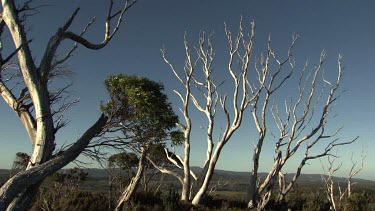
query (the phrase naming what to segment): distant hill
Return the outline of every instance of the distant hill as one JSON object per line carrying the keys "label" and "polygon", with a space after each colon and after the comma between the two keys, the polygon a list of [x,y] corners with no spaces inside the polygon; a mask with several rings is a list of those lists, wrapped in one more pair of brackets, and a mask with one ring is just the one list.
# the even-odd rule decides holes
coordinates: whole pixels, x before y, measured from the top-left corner
{"label": "distant hill", "polygon": [[[240,172],[221,170],[217,169],[219,170],[215,170],[215,174],[213,175],[212,182],[219,180],[219,179],[229,181],[230,184],[239,186],[246,186],[249,182],[250,172]],[[106,183],[109,175],[108,170],[102,169],[90,168],[92,169],[84,169],[84,171],[88,172],[88,183],[92,185],[96,182]],[[305,185],[309,186],[313,185],[318,187],[322,186],[322,180],[320,174],[301,174],[297,180],[297,184],[300,185],[305,186]],[[356,187],[361,188],[367,189],[375,191],[375,181],[354,178],[353,182],[357,183]],[[0,169],[0,183],[4,182],[8,179],[10,174],[10,170],[4,169]],[[347,182],[346,178],[336,177],[333,179],[343,185]],[[198,175],[201,170],[201,167],[191,167],[192,171],[194,171]],[[293,174],[287,174],[285,179],[290,180],[295,175]],[[173,182],[175,178],[171,177],[167,177],[164,181],[168,181]],[[265,173],[259,173],[260,178],[264,178],[268,175]],[[68,169],[63,169],[61,171],[65,171]]]}
{"label": "distant hill", "polygon": [[10,170],[6,169],[0,169],[0,180],[1,182],[3,178],[9,178],[10,172]]}
{"label": "distant hill", "polygon": [[[248,182],[250,176],[250,172],[241,172],[222,170],[216,169],[214,177],[221,177],[231,179],[235,179],[239,181],[244,181]],[[321,174],[301,174],[297,180],[301,183],[321,183],[322,181]],[[353,181],[354,182],[369,184],[371,184],[375,185],[375,181],[356,178],[354,178]],[[338,177],[334,177],[334,180],[340,182],[346,182],[348,178]],[[201,171],[201,167],[192,167],[192,170],[197,173]],[[294,176],[296,174],[292,173],[294,174],[287,174],[286,177],[287,180],[291,180]],[[264,172],[262,172],[258,174],[261,178],[265,178],[268,174]]]}

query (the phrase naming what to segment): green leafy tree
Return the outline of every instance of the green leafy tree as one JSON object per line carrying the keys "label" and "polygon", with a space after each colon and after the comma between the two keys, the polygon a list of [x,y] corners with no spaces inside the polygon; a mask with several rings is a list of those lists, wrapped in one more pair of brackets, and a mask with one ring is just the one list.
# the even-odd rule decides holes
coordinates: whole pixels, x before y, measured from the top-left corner
{"label": "green leafy tree", "polygon": [[179,131],[172,131],[178,121],[178,117],[174,112],[170,104],[166,95],[162,92],[164,88],[163,84],[139,76],[118,74],[110,77],[104,82],[110,96],[110,101],[101,107],[103,112],[110,117],[111,127],[111,131],[115,133],[121,131],[123,136],[119,137],[116,134],[114,138],[106,138],[107,142],[116,148],[121,148],[130,149],[139,154],[138,169],[128,186],[122,193],[117,203],[116,210],[122,209],[123,204],[127,201],[134,195],[137,186],[143,174],[146,164],[146,160],[149,153],[155,145],[163,145],[166,140],[171,139],[176,143]]}
{"label": "green leafy tree", "polygon": [[120,74],[109,77],[105,82],[106,87],[109,93],[111,100],[107,104],[102,105],[102,109],[107,115],[112,117],[113,126],[117,131],[119,128],[127,139],[131,139],[135,142],[147,143],[163,141],[168,135],[168,131],[174,128],[178,120],[177,116],[172,109],[167,97],[163,92],[164,88],[163,84],[149,80],[149,79],[132,75],[126,75]]}
{"label": "green leafy tree", "polygon": [[16,155],[16,157],[13,163],[13,165],[11,171],[10,177],[14,176],[16,174],[21,171],[26,170],[28,164],[30,159],[30,156],[26,153],[21,152],[17,152]]}

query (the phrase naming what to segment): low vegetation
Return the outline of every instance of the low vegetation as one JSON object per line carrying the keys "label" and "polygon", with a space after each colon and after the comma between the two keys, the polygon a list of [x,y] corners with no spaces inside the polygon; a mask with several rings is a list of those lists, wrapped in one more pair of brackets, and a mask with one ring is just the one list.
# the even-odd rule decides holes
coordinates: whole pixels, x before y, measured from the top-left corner
{"label": "low vegetation", "polygon": [[[109,188],[108,179],[104,170],[95,170],[65,169],[47,178],[39,191],[38,195],[33,204],[31,210],[69,210],[73,211],[78,210],[113,210],[117,202],[115,196],[109,201]],[[209,195],[205,196],[200,206],[194,206],[180,201],[179,182],[172,177],[165,177],[160,189],[156,191],[152,189],[145,190],[140,187],[133,198],[126,204],[122,210],[206,210],[247,210],[246,191],[245,177],[232,172],[230,176],[232,179],[225,186],[219,187]],[[271,199],[265,210],[309,210],[313,211],[320,210],[330,210],[331,205],[325,194],[323,182],[319,182],[319,175],[313,175],[318,179],[311,182],[311,175],[305,178],[302,174],[301,182],[290,192],[282,203],[278,203]],[[363,180],[354,180],[359,183],[355,187],[353,194],[346,200],[342,204],[341,210],[351,211],[364,210],[371,210],[375,208],[375,182]],[[161,175],[156,175],[149,184],[158,183]],[[212,188],[220,179],[213,179]],[[222,178],[222,174],[214,174],[215,178]]]}

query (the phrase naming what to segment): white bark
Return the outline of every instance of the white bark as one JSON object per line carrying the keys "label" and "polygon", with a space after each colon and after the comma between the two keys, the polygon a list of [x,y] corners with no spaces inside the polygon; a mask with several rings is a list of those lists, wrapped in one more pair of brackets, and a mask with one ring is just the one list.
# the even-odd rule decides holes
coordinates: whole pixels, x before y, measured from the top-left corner
{"label": "white bark", "polygon": [[59,155],[48,161],[40,165],[25,171],[20,172],[7,181],[0,189],[0,210],[5,210],[13,199],[21,192],[32,185],[40,182],[44,180],[49,175],[54,173],[78,157],[80,153],[84,150],[92,138],[96,137],[102,131],[105,126],[108,118],[102,115],[95,124],[88,129],[74,144],[65,151]]}
{"label": "white bark", "polygon": [[25,106],[17,102],[17,99],[4,83],[0,78],[0,93],[3,98],[8,105],[9,107],[13,108],[13,109],[19,117],[27,132],[31,142],[33,146],[35,142],[36,127],[36,123],[34,118],[28,110],[28,109],[24,107]]}
{"label": "white bark", "polygon": [[14,1],[4,0],[2,2],[3,10],[2,17],[10,32],[16,49],[20,48],[17,54],[20,67],[25,83],[29,91],[35,109],[36,129],[34,149],[28,169],[33,165],[36,165],[49,159],[54,149],[54,129],[49,102],[49,94],[47,88],[47,81],[41,80],[38,72],[32,58],[31,52],[27,43],[26,33],[18,18],[18,13]]}
{"label": "white bark", "polygon": [[186,56],[185,74],[186,80],[182,79],[177,72],[172,64],[166,59],[165,55],[165,51],[163,48],[162,52],[164,60],[170,67],[172,71],[176,77],[183,85],[186,91],[184,96],[179,92],[175,90],[174,91],[180,98],[183,104],[183,109],[181,110],[183,114],[185,120],[185,124],[179,123],[180,128],[183,130],[184,136],[184,158],[182,163],[183,165],[183,178],[181,196],[181,201],[189,201],[189,197],[191,185],[190,176],[190,135],[192,124],[189,114],[190,94],[190,86],[196,64],[196,62],[191,61],[190,54],[188,44],[186,39],[184,43]]}
{"label": "white bark", "polygon": [[[333,104],[340,95],[336,93],[341,82],[342,71],[341,70],[341,56],[339,56],[338,63],[338,70],[337,79],[335,83],[326,80],[322,71],[322,66],[326,58],[326,53],[322,51],[319,63],[312,72],[306,75],[307,64],[303,69],[298,82],[298,90],[297,99],[293,104],[292,100],[285,100],[285,114],[281,114],[277,104],[269,105],[273,100],[274,95],[288,80],[292,75],[294,71],[295,65],[291,58],[291,53],[298,36],[295,36],[288,50],[286,59],[280,61],[271,47],[271,40],[269,37],[268,46],[268,52],[264,60],[260,62],[262,74],[267,76],[267,82],[262,88],[263,96],[258,98],[252,105],[253,107],[252,116],[258,132],[258,141],[255,146],[252,162],[252,171],[250,179],[250,185],[248,193],[248,208],[252,209],[256,208],[263,211],[270,199],[272,191],[279,178],[280,184],[277,202],[281,202],[294,185],[307,161],[312,160],[328,155],[333,148],[342,145],[353,143],[356,139],[345,142],[337,143],[338,139],[334,138],[340,130],[328,135],[325,129]],[[259,159],[261,155],[263,145],[266,137],[272,133],[275,141],[275,150],[274,163],[263,182],[259,183],[258,173],[259,165]],[[282,172],[283,167],[287,162],[300,148],[302,144],[306,144],[305,154],[302,158],[295,175],[289,183],[282,182],[284,176]],[[319,141],[328,140],[327,147],[320,153],[313,155],[310,154],[310,149],[315,147]],[[270,130],[267,115],[272,114],[275,123],[279,131],[279,137],[276,136]],[[328,85],[329,91],[324,93],[324,89],[318,86],[318,80],[322,76],[322,82]],[[270,64],[276,64],[276,70],[270,70]],[[321,111],[317,109],[318,104],[322,105]],[[323,102],[324,97],[327,101]],[[308,128],[312,128],[309,132]]]}
{"label": "white bark", "polygon": [[[255,25],[252,23],[252,34],[248,37],[244,37],[241,21],[238,35],[234,39],[231,33],[226,28],[226,34],[228,38],[230,58],[228,65],[228,72],[233,81],[234,90],[232,96],[233,115],[227,110],[227,95],[221,95],[218,90],[221,84],[217,84],[214,80],[213,69],[212,64],[214,60],[214,52],[210,37],[206,37],[204,33],[199,37],[199,45],[196,49],[196,59],[191,55],[189,46],[185,36],[184,42],[185,46],[186,60],[184,69],[185,77],[181,77],[176,69],[166,58],[164,49],[162,51],[164,60],[170,67],[177,79],[183,86],[185,90],[184,94],[178,91],[174,91],[181,99],[183,106],[181,111],[185,118],[185,124],[180,123],[180,126],[184,133],[184,157],[183,161],[184,175],[182,194],[181,199],[186,201],[191,200],[194,205],[201,203],[202,198],[206,193],[222,149],[242,123],[243,114],[249,104],[257,98],[260,89],[263,85],[265,78],[258,74],[257,87],[252,86],[247,79],[247,74],[253,47],[253,40]],[[189,197],[188,193],[193,193],[190,178],[190,169],[189,165],[190,153],[190,137],[192,120],[190,119],[189,112],[192,108],[188,101],[192,101],[194,107],[204,115],[207,119],[207,125],[202,128],[207,128],[206,133],[206,141],[207,143],[206,156],[202,170],[199,175],[196,186],[197,190],[196,194]],[[214,147],[215,137],[214,137],[217,106],[219,103],[224,114],[226,123],[225,128],[221,131],[222,135],[218,138],[216,147]],[[195,74],[198,63],[202,65],[202,72],[203,78],[199,79]],[[239,73],[233,70],[233,64],[234,60],[239,60],[241,65]],[[203,96],[204,102],[200,102],[200,97],[196,96],[192,91],[192,87],[197,87],[197,89]]]}
{"label": "white bark", "polygon": [[122,210],[124,203],[128,202],[135,193],[136,191],[136,189],[140,181],[144,171],[145,165],[144,167],[144,163],[146,158],[146,153],[145,149],[142,149],[141,156],[139,160],[138,167],[136,175],[132,178],[129,184],[125,190],[122,193],[117,203],[115,210],[117,211]]}
{"label": "white bark", "polygon": [[361,166],[355,170],[356,164],[353,159],[353,152],[351,158],[352,165],[349,172],[347,179],[348,183],[346,188],[342,189],[340,184],[341,183],[337,182],[338,194],[335,188],[334,174],[343,167],[341,163],[335,166],[336,159],[338,158],[335,154],[332,159],[329,155],[327,159],[328,163],[327,171],[322,161],[321,164],[323,172],[322,179],[326,196],[331,205],[332,210],[343,210],[343,201],[351,196],[352,190],[354,183],[352,183],[352,178],[356,175],[363,169],[366,156],[362,150],[361,159]]}
{"label": "white bark", "polygon": [[[2,13],[0,19],[0,37],[6,26],[13,40],[15,50],[8,56],[4,58],[0,51],[0,62],[1,68],[5,68],[13,57],[17,56],[17,61],[22,74],[23,80],[25,87],[18,98],[12,93],[12,89],[8,88],[0,76],[0,93],[5,101],[15,112],[19,117],[25,128],[31,140],[33,151],[29,164],[26,171],[11,178],[1,189],[0,210],[4,210],[15,197],[17,194],[24,193],[25,198],[32,198],[35,191],[46,176],[58,170],[72,160],[71,158],[76,158],[88,143],[87,134],[85,137],[83,147],[70,147],[76,150],[69,155],[53,158],[52,154],[55,148],[55,133],[61,127],[60,120],[56,121],[58,125],[54,126],[54,113],[51,108],[50,94],[48,88],[48,83],[51,72],[53,68],[67,60],[76,48],[79,43],[87,48],[96,50],[105,47],[110,41],[119,29],[124,14],[137,0],[132,1],[126,0],[123,8],[116,12],[112,12],[113,1],[111,0],[105,24],[105,36],[102,42],[98,44],[93,43],[82,37],[91,25],[92,21],[85,27],[81,33],[77,34],[68,30],[78,13],[78,9],[74,12],[64,25],[57,30],[56,34],[50,38],[39,66],[37,67],[34,61],[27,34],[20,19],[24,13],[31,9],[29,4],[33,1],[26,1],[22,8],[16,8],[15,0],[2,0]],[[75,42],[74,46],[66,55],[63,59],[53,62],[58,48],[63,40],[70,40]],[[89,130],[92,134],[96,135],[106,122],[106,117],[101,117],[98,122],[102,125],[96,128],[97,132]],[[31,101],[31,105],[27,105],[23,103],[26,91],[30,95]],[[117,22],[113,30],[111,30],[111,23],[117,19]],[[28,178],[27,175],[33,175],[33,179]],[[12,210],[16,202],[8,209]],[[30,107],[34,108],[32,114]],[[20,199],[23,202],[28,200]]]}

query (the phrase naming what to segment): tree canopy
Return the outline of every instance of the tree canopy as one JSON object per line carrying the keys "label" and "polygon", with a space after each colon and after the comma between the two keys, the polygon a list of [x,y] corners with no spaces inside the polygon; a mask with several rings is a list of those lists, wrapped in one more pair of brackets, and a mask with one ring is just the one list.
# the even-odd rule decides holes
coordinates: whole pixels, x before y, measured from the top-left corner
{"label": "tree canopy", "polygon": [[123,132],[125,138],[130,139],[136,143],[140,143],[161,142],[168,136],[168,132],[175,127],[179,117],[174,113],[166,95],[163,93],[164,87],[162,83],[155,82],[144,77],[131,75],[117,74],[119,75],[114,75],[105,80],[106,87],[110,96],[110,101],[102,105],[101,107],[104,113],[110,117],[114,128]]}

